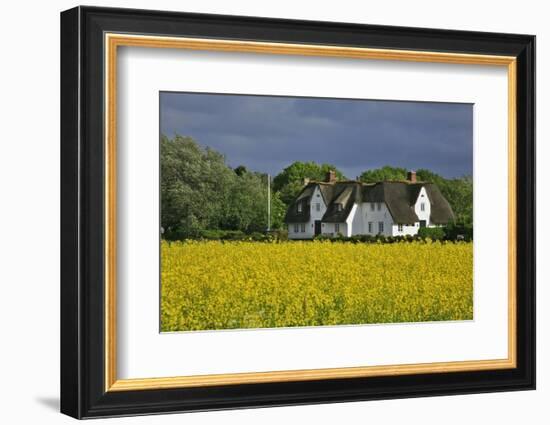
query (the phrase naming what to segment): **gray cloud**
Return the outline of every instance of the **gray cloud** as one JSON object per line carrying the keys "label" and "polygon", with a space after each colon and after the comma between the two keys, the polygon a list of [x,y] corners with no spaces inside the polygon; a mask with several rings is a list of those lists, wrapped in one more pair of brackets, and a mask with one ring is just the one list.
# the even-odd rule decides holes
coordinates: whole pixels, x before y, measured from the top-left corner
{"label": "gray cloud", "polygon": [[253,170],[276,174],[295,160],[333,163],[349,177],[353,178],[366,169],[387,165],[398,166],[410,169],[427,168],[448,177],[472,175],[473,143],[472,104],[464,104],[286,97],[162,92],[160,96],[161,114],[161,132],[169,136],[176,134],[192,136],[199,143],[224,153],[230,166],[244,165]]}

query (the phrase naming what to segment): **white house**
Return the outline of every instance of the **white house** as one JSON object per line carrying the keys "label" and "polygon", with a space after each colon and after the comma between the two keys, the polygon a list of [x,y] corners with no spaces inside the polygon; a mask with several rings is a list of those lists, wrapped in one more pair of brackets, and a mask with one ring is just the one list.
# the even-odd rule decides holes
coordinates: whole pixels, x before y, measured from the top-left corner
{"label": "white house", "polygon": [[344,236],[363,235],[378,235],[393,236],[416,235],[420,227],[433,227],[443,225],[454,219],[454,214],[449,204],[435,184],[416,181],[416,172],[409,172],[406,181],[386,181],[369,184],[357,181],[337,181],[334,171],[330,171],[324,181],[306,181],[304,187],[295,200],[288,208],[285,218],[288,228],[289,239],[310,239],[317,235],[334,236],[340,234]]}

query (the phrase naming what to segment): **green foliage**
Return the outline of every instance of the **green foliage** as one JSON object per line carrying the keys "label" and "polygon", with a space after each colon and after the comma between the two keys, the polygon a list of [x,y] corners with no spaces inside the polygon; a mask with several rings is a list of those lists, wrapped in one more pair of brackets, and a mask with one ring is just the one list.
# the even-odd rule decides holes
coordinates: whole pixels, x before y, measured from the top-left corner
{"label": "green foliage", "polygon": [[200,232],[200,238],[210,240],[240,240],[245,238],[246,234],[241,231],[237,230],[231,230],[209,229],[205,229]]}
{"label": "green foliage", "polygon": [[[267,175],[249,171],[243,165],[234,170],[227,166],[223,155],[211,149],[201,147],[192,138],[176,135],[172,140],[162,135],[160,143],[161,165],[161,225],[164,230],[164,239],[172,240],[204,237],[204,231],[228,230],[237,231],[244,233],[263,232],[267,229]],[[277,193],[272,193],[271,199],[272,217],[271,228],[282,228],[286,207]]]}
{"label": "green foliage", "polygon": [[473,240],[473,226],[471,223],[458,222],[454,223],[449,223],[445,228],[445,238],[452,241],[461,240],[468,242]]}
{"label": "green foliage", "polygon": [[457,223],[459,224],[451,223],[446,226],[431,228],[420,228],[416,235],[391,236],[379,235],[356,235],[349,237],[340,235],[336,236],[323,235],[323,234],[315,236],[314,240],[335,242],[336,243],[372,243],[376,244],[409,243],[415,242],[428,243],[431,241],[444,241],[445,243],[456,242],[471,242],[473,239],[473,227],[471,224]]}
{"label": "green foliage", "polygon": [[241,176],[249,171],[247,169],[244,165],[240,165],[234,169],[235,173],[240,176]]}
{"label": "green foliage", "polygon": [[401,180],[405,180],[407,176],[407,170],[403,168],[387,166],[383,166],[382,168],[374,169],[365,171],[360,175],[359,180],[366,183],[374,183],[382,181]]}
{"label": "green foliage", "polygon": [[433,240],[441,240],[445,238],[445,231],[443,227],[432,227],[434,228],[427,227],[423,227],[418,230],[418,236],[422,238],[429,238]]}
{"label": "green foliage", "polygon": [[[254,240],[283,240],[287,238],[280,233],[265,235],[267,227],[267,175],[249,170],[243,164],[233,169],[226,164],[224,155],[209,148],[203,148],[191,138],[177,135],[172,139],[162,136],[160,142],[161,164],[161,223],[164,239],[171,240],[194,238],[214,239],[218,240],[248,238],[255,232]],[[334,170],[339,181],[347,179],[334,165],[295,161],[273,179],[271,187],[271,231],[285,232],[284,218],[287,208],[303,188],[304,179],[323,181],[329,170]],[[453,240],[460,239],[472,240],[472,223],[473,183],[470,177],[446,179],[428,170],[418,169],[417,180],[436,183],[449,202],[459,223],[445,230],[445,239]],[[367,170],[361,174],[360,181],[373,182],[406,179],[407,169],[385,166],[379,169]],[[385,242],[380,238],[374,238],[378,242]],[[355,236],[356,242],[364,240]],[[340,237],[335,239],[342,240],[347,238]]]}
{"label": "green foliage", "polygon": [[247,233],[237,230],[230,230],[208,229],[206,230],[202,230],[198,239],[207,240],[230,241],[250,241],[263,242],[286,241],[288,240],[288,232],[284,230],[276,230],[265,233],[257,232]]}
{"label": "green foliage", "polygon": [[337,180],[345,180],[345,176],[334,166],[330,164],[318,164],[312,161],[308,162],[304,162],[296,161],[287,167],[273,179],[273,190],[280,193],[280,198],[285,205],[290,205],[303,187],[304,178],[320,181],[324,180],[327,172],[331,170],[335,171]]}
{"label": "green foliage", "polygon": [[274,240],[283,241],[287,241],[288,239],[288,230],[284,229],[278,229],[272,231],[268,233],[271,237]]}
{"label": "green foliage", "polygon": [[198,236],[201,230],[207,228],[215,228],[222,218],[225,201],[230,198],[231,188],[235,174],[225,164],[224,156],[210,149],[203,149],[190,138],[178,136],[171,140],[163,136],[160,143],[161,167],[161,224],[164,230],[165,239],[176,239]]}

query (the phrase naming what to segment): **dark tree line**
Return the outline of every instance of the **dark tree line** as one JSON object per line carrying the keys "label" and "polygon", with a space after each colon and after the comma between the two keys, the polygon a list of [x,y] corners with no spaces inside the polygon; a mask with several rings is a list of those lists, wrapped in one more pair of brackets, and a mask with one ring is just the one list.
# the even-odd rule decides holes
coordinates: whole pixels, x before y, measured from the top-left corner
{"label": "dark tree line", "polygon": [[[162,136],[160,143],[161,167],[161,225],[166,239],[177,239],[202,237],[213,232],[235,231],[244,233],[263,232],[268,228],[267,217],[268,194],[266,174],[251,171],[242,165],[233,169],[227,165],[223,155],[212,149],[202,147],[191,138],[177,135],[172,139]],[[304,179],[323,180],[329,170],[335,171],[337,179],[341,180],[346,178],[341,171],[332,165],[297,161],[288,166],[273,178],[271,188],[271,229],[284,229],[283,220],[287,207],[303,188]],[[428,170],[421,169],[416,171],[418,180],[436,183],[450,203],[459,222],[472,223],[472,203],[473,187],[471,177],[446,179]],[[379,169],[368,170],[361,174],[360,181],[373,182],[385,180],[405,180],[407,169],[386,166]]]}
{"label": "dark tree line", "polygon": [[[201,237],[206,230],[233,230],[248,233],[265,231],[267,227],[267,175],[249,171],[243,166],[232,169],[226,164],[224,156],[214,150],[202,147],[189,137],[176,136],[172,139],[162,136],[160,144],[161,166],[161,225],[166,239],[176,239]],[[272,228],[281,228],[286,208],[276,192],[271,192]]]}

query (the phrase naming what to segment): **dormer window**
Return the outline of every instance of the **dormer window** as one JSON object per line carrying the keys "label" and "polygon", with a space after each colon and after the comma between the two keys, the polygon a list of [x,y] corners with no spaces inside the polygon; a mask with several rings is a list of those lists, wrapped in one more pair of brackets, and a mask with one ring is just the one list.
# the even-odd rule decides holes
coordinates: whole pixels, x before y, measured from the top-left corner
{"label": "dormer window", "polygon": [[343,205],[341,203],[337,203],[336,206],[338,212],[341,212],[343,209]]}
{"label": "dormer window", "polygon": [[297,205],[297,212],[300,213],[302,212],[302,204],[300,201]]}

